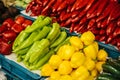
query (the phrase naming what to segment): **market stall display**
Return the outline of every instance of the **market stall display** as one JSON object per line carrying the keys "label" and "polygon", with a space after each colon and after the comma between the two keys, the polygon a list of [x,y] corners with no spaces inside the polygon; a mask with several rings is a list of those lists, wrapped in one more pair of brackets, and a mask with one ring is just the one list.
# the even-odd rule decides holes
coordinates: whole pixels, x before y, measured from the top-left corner
{"label": "market stall display", "polygon": [[[15,7],[20,11],[20,15],[16,16],[17,15],[11,14],[15,17],[7,18],[3,20],[0,26],[0,62],[1,70],[6,73],[7,79],[28,80],[79,80],[77,79],[84,80],[98,80],[105,79],[119,80],[120,78],[119,62],[120,50],[119,51],[120,43],[119,44],[120,36],[119,22],[120,14],[119,10],[120,4],[115,0],[105,0],[104,2],[100,0],[96,1],[97,0],[85,0],[87,1],[79,0],[64,0],[66,1],[60,0],[15,0]],[[4,7],[0,7],[1,11]],[[9,9],[9,6],[5,7]],[[11,10],[15,11],[12,8]]]}

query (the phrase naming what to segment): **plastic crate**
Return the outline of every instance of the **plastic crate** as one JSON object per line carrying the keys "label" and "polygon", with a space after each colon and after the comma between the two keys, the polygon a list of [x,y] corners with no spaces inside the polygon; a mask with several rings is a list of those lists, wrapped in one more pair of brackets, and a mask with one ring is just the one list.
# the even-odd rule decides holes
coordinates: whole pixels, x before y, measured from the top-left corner
{"label": "plastic crate", "polygon": [[[2,55],[0,53],[0,64],[2,68],[2,70],[6,73],[8,74],[6,75],[10,78],[12,78],[12,80],[15,78],[15,80],[40,80],[41,76],[30,71],[26,69],[20,65],[16,63],[15,62],[10,60],[6,58]],[[10,74],[11,74],[11,75],[10,76]],[[9,80],[9,79],[8,78],[8,80]]]}

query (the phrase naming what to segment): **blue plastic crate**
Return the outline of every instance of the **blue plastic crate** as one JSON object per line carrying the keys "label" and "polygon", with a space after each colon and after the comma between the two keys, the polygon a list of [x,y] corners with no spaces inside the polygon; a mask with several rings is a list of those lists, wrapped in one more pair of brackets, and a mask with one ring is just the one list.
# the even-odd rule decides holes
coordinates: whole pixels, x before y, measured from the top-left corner
{"label": "blue plastic crate", "polygon": [[[10,60],[6,58],[2,55],[0,53],[0,64],[2,67],[3,71],[5,71],[8,75],[9,78],[12,78],[14,76],[10,76],[13,75],[14,75],[15,78],[16,75],[17,80],[40,80],[41,76],[30,71],[26,69],[20,65],[16,63],[15,62]],[[12,74],[10,75],[8,74]]]}

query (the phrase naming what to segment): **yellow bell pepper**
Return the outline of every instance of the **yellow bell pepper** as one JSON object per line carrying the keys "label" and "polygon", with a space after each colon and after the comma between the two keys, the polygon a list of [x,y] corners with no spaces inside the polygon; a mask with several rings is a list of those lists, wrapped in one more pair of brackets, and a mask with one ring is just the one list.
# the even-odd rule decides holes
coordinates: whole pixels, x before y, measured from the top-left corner
{"label": "yellow bell pepper", "polygon": [[69,41],[70,41],[70,44],[75,47],[77,51],[78,51],[78,50],[83,48],[83,44],[81,40],[78,36],[72,36]]}
{"label": "yellow bell pepper", "polygon": [[86,45],[90,45],[89,44],[93,43],[94,39],[95,41],[95,35],[90,31],[86,31],[88,32],[84,32],[81,36],[81,38],[82,42]]}
{"label": "yellow bell pepper", "polygon": [[93,43],[89,45],[83,49],[83,51],[86,57],[88,57],[94,60],[96,60],[97,55],[98,51],[96,48],[94,43]]}
{"label": "yellow bell pepper", "polygon": [[100,49],[97,56],[97,60],[102,61],[106,61],[108,56],[108,54],[104,49]]}

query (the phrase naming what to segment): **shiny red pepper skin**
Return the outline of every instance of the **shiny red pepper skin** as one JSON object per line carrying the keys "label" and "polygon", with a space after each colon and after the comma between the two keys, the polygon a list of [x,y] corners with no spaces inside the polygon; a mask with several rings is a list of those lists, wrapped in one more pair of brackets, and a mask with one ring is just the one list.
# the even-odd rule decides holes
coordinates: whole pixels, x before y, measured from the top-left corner
{"label": "shiny red pepper skin", "polygon": [[105,8],[107,4],[108,4],[109,0],[104,0],[103,3],[102,1],[98,7],[97,12],[97,16],[99,16],[102,12],[104,10],[104,6]]}
{"label": "shiny red pepper skin", "polygon": [[68,6],[67,4],[67,0],[64,0],[59,6],[57,9],[57,11],[60,11],[64,9]]}
{"label": "shiny red pepper skin", "polygon": [[81,4],[83,0],[77,0],[74,4],[71,9],[71,12],[75,11],[76,7],[80,5],[78,4]]}
{"label": "shiny red pepper skin", "polygon": [[95,11],[101,2],[103,0],[97,0],[97,2],[93,5],[91,7],[88,11],[86,17],[87,15],[87,18]]}
{"label": "shiny red pepper skin", "polygon": [[110,12],[111,12],[113,8],[116,4],[115,2],[109,2],[108,6],[107,6],[103,12],[96,20],[96,22],[97,22],[105,18],[106,17],[108,17]]}
{"label": "shiny red pepper skin", "polygon": [[15,23],[12,27],[11,30],[12,30],[17,33],[21,32],[24,28],[21,24],[19,24]]}
{"label": "shiny red pepper skin", "polygon": [[80,25],[85,23],[86,21],[87,23],[87,17],[85,15],[80,21],[79,23]]}
{"label": "shiny red pepper skin", "polygon": [[50,0],[50,1],[45,7],[44,9],[43,7],[42,13],[47,12],[47,11],[51,6],[52,8],[52,6],[55,2],[57,0]]}
{"label": "shiny red pepper skin", "polygon": [[115,22],[111,22],[107,27],[106,30],[106,34],[109,35],[112,33],[114,32],[112,31],[114,31],[116,27],[116,23]]}
{"label": "shiny red pepper skin", "polygon": [[75,23],[72,23],[70,27],[70,32],[72,33],[74,31]]}
{"label": "shiny red pepper skin", "polygon": [[117,21],[117,25],[120,26],[120,17]]}
{"label": "shiny red pepper skin", "polygon": [[64,15],[67,13],[64,11],[62,11],[59,18],[60,18],[60,21],[63,21]]}
{"label": "shiny red pepper skin", "polygon": [[115,37],[119,35],[120,35],[120,27],[116,27],[115,31],[113,33],[114,38]]}
{"label": "shiny red pepper skin", "polygon": [[91,0],[85,0],[87,1],[81,0],[83,1],[78,3],[80,4],[76,6],[75,10],[79,10],[87,5],[87,3]]}
{"label": "shiny red pepper skin", "polygon": [[74,18],[79,15],[80,11],[72,11],[74,12],[70,12],[72,13],[71,17]]}
{"label": "shiny red pepper skin", "polygon": [[88,11],[93,4],[95,0],[89,0],[87,4],[87,5],[84,10],[87,11]]}
{"label": "shiny red pepper skin", "polygon": [[114,37],[113,34],[110,34],[105,42],[107,44],[111,42]]}
{"label": "shiny red pepper skin", "polygon": [[8,31],[5,31],[2,33],[3,37],[3,39],[6,39],[8,41],[14,41],[17,35],[17,33],[15,33],[15,32],[11,30],[6,30]]}
{"label": "shiny red pepper skin", "polygon": [[35,2],[41,6],[42,6],[42,1],[40,0],[35,0]]}
{"label": "shiny red pepper skin", "polygon": [[97,23],[97,28],[101,28],[101,23],[103,22],[100,21],[98,22]]}
{"label": "shiny red pepper skin", "polygon": [[91,29],[89,28],[93,27],[93,25],[94,25],[96,21],[94,17],[93,19],[90,20],[88,24],[87,29]]}
{"label": "shiny red pepper skin", "polygon": [[114,6],[108,18],[107,23],[108,23],[113,19],[111,18],[115,18],[114,17],[118,12],[119,14],[119,11],[120,5],[116,4],[118,5]]}
{"label": "shiny red pepper skin", "polygon": [[31,9],[34,4],[35,4],[35,0],[32,0],[29,4],[26,9],[26,13],[28,13]]}
{"label": "shiny red pepper skin", "polygon": [[8,55],[12,53],[11,50],[12,52],[12,44],[10,42],[10,44],[2,40],[0,43],[0,53],[4,55]]}
{"label": "shiny red pepper skin", "polygon": [[99,33],[100,35],[104,35],[106,33],[106,29],[101,29]]}
{"label": "shiny red pepper skin", "polygon": [[104,35],[100,36],[99,34],[100,38],[99,41],[105,41],[106,40],[106,36]]}
{"label": "shiny red pepper skin", "polygon": [[105,18],[101,24],[101,28],[106,28],[106,26],[110,23],[107,23],[107,17],[106,20]]}
{"label": "shiny red pepper skin", "polygon": [[9,18],[5,20],[2,25],[4,25],[11,28],[14,24],[15,23],[12,18]]}
{"label": "shiny red pepper skin", "polygon": [[59,6],[59,4],[61,4],[63,0],[58,0],[53,4],[52,11],[53,13],[57,11],[57,9]]}
{"label": "shiny red pepper skin", "polygon": [[72,6],[70,4],[67,8],[67,11],[68,13],[72,11],[71,10]]}
{"label": "shiny red pepper skin", "polygon": [[0,28],[0,34],[5,31],[7,30],[7,26],[3,25],[1,25]]}
{"label": "shiny red pepper skin", "polygon": [[49,0],[42,0],[42,6],[44,7],[48,4]]}

